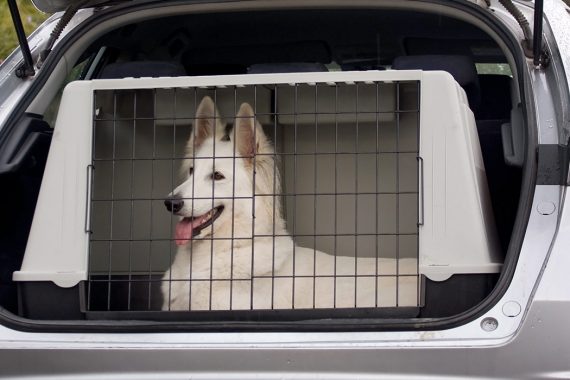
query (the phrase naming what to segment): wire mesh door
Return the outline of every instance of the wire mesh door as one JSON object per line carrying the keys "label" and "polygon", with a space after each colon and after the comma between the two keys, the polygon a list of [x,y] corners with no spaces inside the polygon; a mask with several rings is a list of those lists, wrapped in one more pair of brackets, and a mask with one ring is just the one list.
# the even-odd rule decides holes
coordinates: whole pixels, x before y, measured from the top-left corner
{"label": "wire mesh door", "polygon": [[348,309],[364,310],[420,306],[420,287],[418,271],[418,230],[420,203],[419,160],[419,81],[383,82],[370,81],[361,83],[309,83],[122,90],[96,90],[94,103],[89,270],[87,293],[87,311],[182,311],[297,310],[339,313]]}

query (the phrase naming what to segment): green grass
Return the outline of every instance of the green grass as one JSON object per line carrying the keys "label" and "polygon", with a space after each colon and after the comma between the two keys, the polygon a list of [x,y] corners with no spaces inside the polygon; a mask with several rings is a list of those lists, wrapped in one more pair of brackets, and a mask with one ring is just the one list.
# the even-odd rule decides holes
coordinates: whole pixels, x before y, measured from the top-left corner
{"label": "green grass", "polygon": [[[0,40],[0,62],[4,59],[18,46],[18,42],[11,17],[8,5],[6,0],[0,0],[0,36],[2,36]],[[17,0],[19,10],[26,34],[27,36],[40,25],[49,15],[43,13],[37,10],[32,3],[31,0]]]}

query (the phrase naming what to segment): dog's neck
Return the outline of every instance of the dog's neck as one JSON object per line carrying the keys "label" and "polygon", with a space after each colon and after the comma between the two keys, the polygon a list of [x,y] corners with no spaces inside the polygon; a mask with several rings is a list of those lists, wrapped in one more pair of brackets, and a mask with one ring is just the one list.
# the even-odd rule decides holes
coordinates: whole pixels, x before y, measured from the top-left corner
{"label": "dog's neck", "polygon": [[210,235],[203,238],[195,238],[188,243],[186,250],[200,252],[211,249],[213,240],[216,250],[225,250],[236,249],[248,246],[263,244],[271,240],[275,237],[289,236],[285,226],[285,222],[282,217],[275,218],[275,225],[272,224],[272,219],[269,220],[271,224],[261,225],[259,224],[255,225],[255,232],[252,238],[252,225],[242,226],[241,228],[235,225],[233,231],[230,226],[225,231],[225,235],[213,236]]}
{"label": "dog's neck", "polygon": [[[186,245],[179,248],[179,254],[185,252],[187,259],[193,264],[187,264],[194,274],[198,276],[212,272],[219,278],[228,278],[232,275],[242,278],[250,278],[251,276],[266,275],[274,270],[278,270],[290,255],[294,243],[291,237],[284,228],[275,229],[275,234],[271,225],[270,229],[264,228],[262,232],[256,230],[256,235],[252,237],[230,238],[219,238],[207,236],[201,239],[193,239]],[[272,259],[259,259],[264,256]],[[255,265],[252,264],[255,259]]]}

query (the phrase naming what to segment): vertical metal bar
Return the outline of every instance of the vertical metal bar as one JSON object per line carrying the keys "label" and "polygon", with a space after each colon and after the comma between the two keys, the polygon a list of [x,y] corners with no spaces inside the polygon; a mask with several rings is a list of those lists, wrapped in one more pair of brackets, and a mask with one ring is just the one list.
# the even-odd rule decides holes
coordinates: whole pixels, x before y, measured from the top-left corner
{"label": "vertical metal bar", "polygon": [[314,87],[315,89],[315,94],[314,98],[315,104],[315,129],[314,152],[314,171],[313,175],[314,181],[314,192],[313,207],[314,205],[313,214],[314,215],[313,222],[313,233],[314,235],[313,248],[313,298],[312,302],[313,306],[313,310],[316,306],[316,269],[317,235],[317,213],[318,209],[317,204],[317,165],[318,153],[317,155],[318,147],[318,118],[319,114],[318,109],[318,83],[315,83]]}
{"label": "vertical metal bar", "polygon": [[[237,119],[234,119],[234,124],[233,128],[234,136],[231,140],[233,145],[233,151],[232,164],[233,168],[232,179],[232,196],[231,203],[232,201],[231,222],[231,236],[230,279],[230,311],[233,307],[233,297],[234,255],[235,212],[235,184],[236,162],[236,157],[237,123]],[[238,87],[234,86],[234,92],[233,96],[234,104],[234,110],[233,114],[237,116],[237,88]]]}
{"label": "vertical metal bar", "polygon": [[[199,121],[197,112],[198,104],[197,96],[198,96],[197,88],[194,86],[194,109],[195,113],[194,118],[194,124],[192,127],[192,132],[193,136],[192,141],[192,154],[191,161],[194,168],[192,175],[192,184],[191,207],[191,213],[193,216],[194,210],[195,184],[195,177],[196,169],[195,167],[197,163],[195,159],[196,155],[196,146],[197,128]],[[193,275],[193,255],[194,241],[192,238],[189,243],[189,253],[190,257],[189,264],[188,290],[189,294],[188,301],[188,310],[192,310],[192,297]]]}
{"label": "vertical metal bar", "polygon": [[378,241],[380,237],[379,233],[378,206],[379,190],[378,186],[379,178],[379,162],[380,157],[379,150],[379,82],[375,82],[375,108],[376,130],[375,142],[376,146],[375,165],[375,204],[374,208],[375,222],[375,270],[375,307],[378,307],[378,276],[379,254],[379,243]]}
{"label": "vertical metal bar", "polygon": [[356,101],[356,105],[355,122],[356,126],[355,137],[355,156],[354,154],[355,162],[355,192],[354,196],[355,206],[355,227],[354,246],[355,250],[354,263],[354,307],[357,308],[357,300],[358,288],[357,284],[358,276],[358,208],[358,176],[359,144],[359,112],[359,84],[355,82],[356,90],[356,95],[355,93]]}
{"label": "vertical metal bar", "polygon": [[153,95],[153,115],[152,119],[153,123],[152,155],[151,164],[151,174],[150,203],[150,222],[149,255],[149,271],[148,276],[149,280],[148,293],[148,300],[147,309],[151,311],[152,297],[152,266],[153,244],[153,219],[154,215],[153,211],[154,187],[154,170],[156,155],[156,119],[157,103],[156,88],[152,89]]}
{"label": "vertical metal bar", "polygon": [[274,114],[274,121],[273,125],[274,131],[274,143],[273,166],[273,192],[272,196],[273,202],[272,206],[273,208],[272,221],[273,225],[272,236],[272,264],[271,287],[271,309],[274,309],[275,275],[275,243],[276,225],[275,227],[276,219],[276,204],[278,200],[276,192],[277,192],[276,186],[277,178],[277,169],[276,165],[277,155],[276,157],[278,144],[277,143],[277,125],[278,115],[277,111],[278,103],[278,86],[274,84],[274,104],[273,108]]}
{"label": "vertical metal bar", "polygon": [[292,279],[292,309],[295,309],[295,285],[296,263],[296,220],[297,216],[296,211],[297,211],[296,207],[297,181],[296,182],[297,174],[297,140],[298,136],[297,133],[298,99],[298,85],[299,84],[295,83],[294,88],[294,150],[293,155],[294,159],[293,182],[293,237],[294,241],[293,248],[293,256]]}
{"label": "vertical metal bar", "polygon": [[[177,94],[177,88],[174,88],[174,99],[173,132],[173,145],[172,149],[171,172],[171,184],[170,188],[172,193],[174,186],[175,172],[174,168],[176,153],[176,138],[177,120],[178,116],[177,111],[177,103],[178,99]],[[169,270],[169,291],[168,298],[170,302],[171,295],[172,272],[173,271]],[[174,215],[172,212],[170,216],[169,237],[172,239],[173,234],[172,227],[172,218]],[[172,256],[172,241],[169,241],[169,263],[173,263]],[[170,310],[170,303],[168,302],[169,306],[168,307]]]}
{"label": "vertical metal bar", "polygon": [[333,277],[333,308],[336,308],[337,279],[337,230],[338,218],[337,220],[338,206],[337,204],[338,200],[338,184],[337,186],[338,178],[338,164],[337,160],[338,150],[338,83],[335,83],[335,107],[334,111],[335,125],[335,137],[334,160],[335,165],[334,166],[334,254]]}
{"label": "vertical metal bar", "polygon": [[116,134],[117,112],[117,95],[116,91],[113,91],[113,135],[112,142],[113,140],[112,153],[112,165],[111,188],[111,198],[110,221],[109,225],[110,227],[110,235],[108,257],[108,283],[107,306],[108,312],[111,308],[111,291],[112,283],[111,279],[112,273],[112,264],[113,232],[113,225],[114,203],[115,196],[114,195],[115,178],[116,144]]}
{"label": "vertical metal bar", "polygon": [[399,304],[399,272],[400,252],[399,247],[400,231],[399,226],[400,220],[399,216],[400,184],[400,179],[399,175],[400,167],[400,82],[396,82],[396,129],[397,127],[396,136],[396,288],[396,308]]}
{"label": "vertical metal bar", "polygon": [[[88,274],[87,297],[87,310],[91,310],[91,298],[92,274],[91,262],[92,252],[92,244],[91,215],[89,215],[89,226],[88,230],[90,240],[88,247]],[[93,112],[92,119],[92,130],[91,153],[91,160],[92,172],[95,168],[93,163],[96,156],[95,150],[96,132],[97,127],[96,119],[97,111],[96,107],[97,103],[97,96],[98,92],[94,90],[92,108]],[[92,199],[91,201],[93,190],[93,180],[89,186],[88,183],[88,189],[90,189],[90,193],[87,198],[87,202],[89,202],[89,211],[92,206]],[[89,177],[93,179],[93,175],[90,175]]]}
{"label": "vertical metal bar", "polygon": [[[213,138],[212,163],[212,191],[211,206],[211,210],[213,210],[215,206],[215,182],[213,176],[216,171],[215,161],[216,153],[216,132],[218,119],[219,115],[217,115],[217,89],[218,88],[214,87],[214,117],[212,131]],[[212,219],[211,228],[212,232],[210,236],[210,260],[209,283],[209,305],[208,309],[212,311],[213,283],[214,259],[214,238],[215,240],[214,231],[214,219]]]}
{"label": "vertical metal bar", "polygon": [[35,75],[34,65],[33,60],[31,53],[22,23],[17,5],[16,0],[8,0],[8,3],[16,34],[17,36],[24,61],[24,66],[17,69],[15,74],[20,78],[22,78]]}
{"label": "vertical metal bar", "polygon": [[253,177],[252,200],[252,239],[251,262],[251,271],[250,294],[250,306],[253,310],[254,284],[254,276],[255,240],[255,227],[256,211],[255,207],[256,183],[256,156],[258,152],[256,148],[257,144],[257,130],[256,125],[257,103],[257,87],[258,86],[254,85],[254,114],[252,122],[253,122],[253,158],[252,156],[253,164]]}
{"label": "vertical metal bar", "polygon": [[[416,111],[416,143],[417,155],[421,160],[421,183],[417,183],[420,187],[418,197],[418,203],[421,196],[422,223],[423,225],[424,211],[424,188],[423,161],[421,158],[421,131],[420,127],[421,109],[421,81],[416,81],[416,102],[417,106]],[[416,228],[416,270],[417,292],[417,305],[420,306],[424,304],[421,300],[423,287],[420,280],[419,269],[419,251],[420,243],[419,224]]]}
{"label": "vertical metal bar", "polygon": [[136,133],[137,111],[137,100],[138,90],[134,90],[134,96],[133,123],[132,146],[131,169],[130,194],[130,219],[129,241],[128,264],[128,298],[127,310],[131,309],[132,263],[132,256],[133,234],[134,212],[134,200],[133,202],[134,194],[134,171],[136,152]]}

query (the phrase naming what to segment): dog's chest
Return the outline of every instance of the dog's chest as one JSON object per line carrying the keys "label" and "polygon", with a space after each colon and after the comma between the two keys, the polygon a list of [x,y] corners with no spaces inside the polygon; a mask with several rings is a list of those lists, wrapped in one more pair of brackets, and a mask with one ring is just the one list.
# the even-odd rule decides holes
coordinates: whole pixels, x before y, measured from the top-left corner
{"label": "dog's chest", "polygon": [[255,276],[270,274],[275,271],[279,271],[282,262],[281,257],[281,250],[263,242],[257,243],[254,248],[251,244],[239,246],[233,245],[223,241],[219,242],[204,241],[179,250],[171,268],[171,278],[177,280],[186,280],[190,279],[201,280],[247,280]]}

